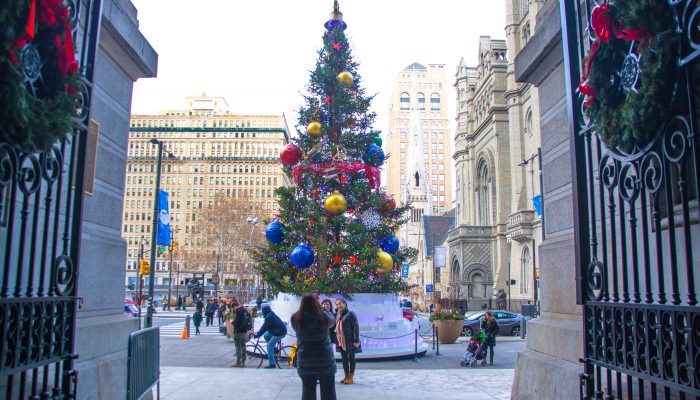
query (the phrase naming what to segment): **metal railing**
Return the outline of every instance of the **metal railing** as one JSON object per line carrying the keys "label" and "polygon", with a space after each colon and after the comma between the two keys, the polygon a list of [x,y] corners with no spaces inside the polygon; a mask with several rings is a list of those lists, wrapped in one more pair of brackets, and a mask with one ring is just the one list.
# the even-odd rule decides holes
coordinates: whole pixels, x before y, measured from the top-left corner
{"label": "metal railing", "polygon": [[153,327],[131,333],[129,338],[127,368],[128,373],[127,384],[127,400],[139,400],[143,398],[145,394],[152,390],[157,385],[158,399],[160,394],[159,378],[160,376],[160,366],[159,362],[160,358],[159,327]]}

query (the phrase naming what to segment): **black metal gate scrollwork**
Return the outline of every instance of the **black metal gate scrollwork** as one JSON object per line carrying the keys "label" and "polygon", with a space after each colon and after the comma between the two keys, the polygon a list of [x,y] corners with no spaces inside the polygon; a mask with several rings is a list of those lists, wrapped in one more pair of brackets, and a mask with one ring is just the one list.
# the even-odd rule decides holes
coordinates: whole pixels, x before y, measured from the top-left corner
{"label": "black metal gate scrollwork", "polygon": [[[78,303],[77,291],[83,199],[83,173],[85,164],[87,129],[89,118],[95,60],[98,47],[102,8],[102,0],[63,0],[69,11],[68,17],[81,75],[76,86],[79,95],[75,119],[78,127],[69,135],[44,152],[31,152],[10,142],[0,129],[0,239],[4,244],[0,258],[0,396],[9,399],[72,399],[76,397],[78,379],[75,369],[75,332]],[[21,54],[26,82],[33,92],[41,64],[39,54],[30,52],[32,46],[25,46]]]}
{"label": "black metal gate scrollwork", "polygon": [[[587,55],[595,39],[591,27],[591,14],[595,7],[629,1],[560,0],[560,5],[573,162],[577,282],[577,299],[583,307],[583,371],[580,376],[581,399],[699,398],[700,394],[700,308],[697,304],[696,289],[698,282],[698,250],[700,246],[700,212],[698,208],[698,172],[700,168],[696,130],[700,125],[700,66],[697,59],[700,54],[700,2],[688,0],[657,1],[660,6],[669,7],[675,18],[675,34],[678,41],[677,80],[672,90],[672,113],[657,116],[663,124],[654,137],[631,147],[621,148],[607,143],[584,113],[584,95],[578,90]],[[645,59],[631,58],[629,53],[610,85],[619,85],[621,90],[634,90]]]}

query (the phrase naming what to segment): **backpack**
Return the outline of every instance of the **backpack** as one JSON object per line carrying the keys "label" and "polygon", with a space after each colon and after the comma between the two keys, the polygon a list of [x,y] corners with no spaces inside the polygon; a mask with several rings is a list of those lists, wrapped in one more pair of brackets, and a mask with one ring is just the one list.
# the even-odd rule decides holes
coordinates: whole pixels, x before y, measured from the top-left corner
{"label": "backpack", "polygon": [[240,324],[240,326],[244,332],[245,332],[249,331],[252,327],[252,319],[250,313],[246,311],[243,315],[243,320]]}

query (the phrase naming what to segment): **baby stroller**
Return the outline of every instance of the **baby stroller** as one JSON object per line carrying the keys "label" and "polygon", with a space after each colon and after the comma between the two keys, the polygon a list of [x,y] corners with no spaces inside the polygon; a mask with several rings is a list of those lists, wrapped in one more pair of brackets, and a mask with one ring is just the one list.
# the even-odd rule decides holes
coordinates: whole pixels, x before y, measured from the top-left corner
{"label": "baby stroller", "polygon": [[463,357],[460,361],[460,366],[464,367],[468,366],[475,367],[481,362],[482,365],[485,365],[486,357],[486,345],[485,347],[486,334],[483,332],[479,332],[472,337],[465,353]]}

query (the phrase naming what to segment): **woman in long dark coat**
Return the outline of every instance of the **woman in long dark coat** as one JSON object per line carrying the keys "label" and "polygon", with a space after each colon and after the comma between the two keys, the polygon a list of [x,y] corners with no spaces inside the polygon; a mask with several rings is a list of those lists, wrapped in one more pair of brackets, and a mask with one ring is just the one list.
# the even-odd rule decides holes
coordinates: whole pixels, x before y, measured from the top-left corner
{"label": "woman in long dark coat", "polygon": [[359,351],[360,346],[359,329],[359,324],[356,314],[348,309],[347,302],[341,298],[336,301],[336,346],[339,350],[341,354],[345,376],[340,382],[344,384],[353,384],[354,373],[356,364],[355,353]]}
{"label": "woman in long dark coat", "polygon": [[336,400],[335,385],[334,379],[336,370],[336,364],[329,333],[329,328],[334,324],[334,320],[322,308],[315,294],[309,293],[302,296],[299,310],[292,315],[291,324],[297,335],[298,347],[296,355],[297,359],[297,371],[302,381],[302,400],[316,400],[316,383],[320,382],[321,400]]}

